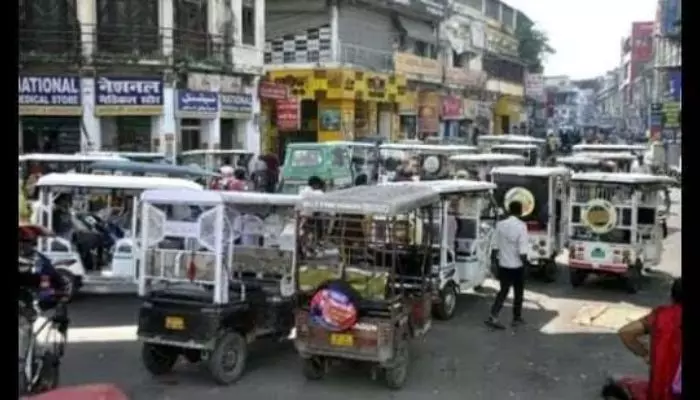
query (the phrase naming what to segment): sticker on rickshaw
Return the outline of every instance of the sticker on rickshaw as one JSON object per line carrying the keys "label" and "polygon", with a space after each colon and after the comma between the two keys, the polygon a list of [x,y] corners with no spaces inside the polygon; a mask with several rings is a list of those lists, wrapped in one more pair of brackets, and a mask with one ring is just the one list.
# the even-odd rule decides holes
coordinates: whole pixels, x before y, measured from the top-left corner
{"label": "sticker on rickshaw", "polygon": [[581,218],[583,222],[593,233],[600,234],[608,233],[616,226],[617,220],[617,215],[614,205],[608,201],[601,199],[593,199],[587,203],[582,212]]}
{"label": "sticker on rickshaw", "polygon": [[591,253],[591,257],[595,259],[604,259],[606,255],[605,254],[604,250],[603,250],[599,248],[595,248]]}
{"label": "sticker on rickshaw", "polygon": [[522,207],[522,213],[521,218],[530,215],[534,211],[535,207],[535,199],[533,194],[527,189],[523,187],[514,187],[507,191],[504,197],[504,206],[507,210],[511,202],[517,201],[521,203]]}

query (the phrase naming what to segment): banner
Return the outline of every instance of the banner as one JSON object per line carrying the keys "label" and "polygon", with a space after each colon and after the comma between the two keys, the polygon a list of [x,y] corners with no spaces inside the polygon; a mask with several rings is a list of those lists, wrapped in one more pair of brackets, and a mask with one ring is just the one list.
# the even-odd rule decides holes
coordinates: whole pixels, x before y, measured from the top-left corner
{"label": "banner", "polygon": [[663,102],[662,105],[662,126],[664,129],[669,128],[676,129],[680,128],[681,121],[680,102]]}
{"label": "banner", "polygon": [[152,116],[161,115],[163,110],[163,81],[159,78],[139,78],[117,77],[98,77],[96,81],[95,98],[95,115],[99,117],[106,116]]}
{"label": "banner", "polygon": [[276,123],[278,131],[282,132],[285,131],[297,131],[300,129],[301,117],[300,119],[301,111],[301,104],[299,100],[295,98],[290,99],[277,100],[276,104],[277,118]]}
{"label": "banner", "polygon": [[462,102],[461,98],[454,96],[445,96],[442,98],[441,109],[441,115],[443,120],[453,120],[464,119],[464,115],[462,107]]}
{"label": "banner", "polygon": [[632,58],[638,62],[648,62],[652,60],[653,54],[653,40],[654,24],[653,20],[648,22],[633,22],[631,42],[632,42]]}
{"label": "banner", "polygon": [[670,71],[668,74],[668,85],[669,95],[672,100],[676,102],[682,102],[682,71]]}
{"label": "banner", "polygon": [[541,101],[545,101],[544,79],[542,74],[525,73],[525,95],[530,98]]}
{"label": "banner", "polygon": [[177,116],[181,118],[197,118],[201,119],[218,118],[217,114],[219,109],[219,97],[218,93],[211,92],[197,91],[179,90],[177,94]]}
{"label": "banner", "polygon": [[253,95],[246,93],[222,93],[218,96],[220,97],[221,113],[221,118],[244,119],[249,119],[253,111]]}
{"label": "banner", "polygon": [[258,90],[259,90],[259,96],[261,99],[282,100],[287,99],[289,93],[289,89],[286,85],[270,82],[260,82]]}
{"label": "banner", "polygon": [[24,76],[20,75],[18,78],[18,109],[20,116],[82,116],[81,85],[79,76]]}

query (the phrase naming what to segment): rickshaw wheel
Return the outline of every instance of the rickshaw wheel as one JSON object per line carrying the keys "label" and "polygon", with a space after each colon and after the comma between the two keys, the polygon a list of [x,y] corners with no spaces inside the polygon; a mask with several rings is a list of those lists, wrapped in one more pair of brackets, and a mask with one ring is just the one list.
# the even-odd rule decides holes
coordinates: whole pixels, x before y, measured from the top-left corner
{"label": "rickshaw wheel", "polygon": [[61,277],[64,283],[66,289],[65,294],[66,300],[69,302],[73,300],[76,294],[77,290],[77,280],[73,273],[65,269],[59,268],[57,271]]}
{"label": "rickshaw wheel", "polygon": [[456,309],[457,299],[457,293],[455,287],[451,284],[447,284],[440,293],[440,303],[433,305],[433,312],[438,319],[443,320],[447,320],[451,319],[454,315]]}
{"label": "rickshaw wheel", "polygon": [[543,282],[550,283],[556,282],[559,274],[559,269],[554,259],[549,259],[542,264],[541,270]]}
{"label": "rickshaw wheel", "polygon": [[578,287],[582,285],[587,277],[588,273],[588,271],[582,270],[580,269],[570,268],[569,272],[570,282],[571,283],[572,287]]}
{"label": "rickshaw wheel", "polygon": [[48,353],[43,356],[43,367],[38,384],[38,392],[43,392],[52,390],[58,387],[60,383],[60,367],[59,369],[60,362],[57,356],[53,354]]}
{"label": "rickshaw wheel", "polygon": [[308,380],[320,380],[325,376],[326,372],[326,368],[325,361],[320,357],[312,357],[308,358],[304,358],[302,361],[302,373],[304,377]]}
{"label": "rickshaw wheel", "polygon": [[141,355],[142,361],[145,367],[152,375],[156,376],[165,374],[171,371],[179,355],[178,350],[172,347],[148,343],[144,343],[142,347],[142,353]]}
{"label": "rickshaw wheel", "polygon": [[642,279],[642,271],[643,267],[642,263],[638,260],[634,265],[629,266],[628,270],[624,277],[624,280],[627,292],[631,294],[635,294],[641,289]]}
{"label": "rickshaw wheel", "polygon": [[208,362],[209,371],[216,382],[223,385],[231,384],[239,379],[245,370],[248,352],[247,343],[244,337],[236,332],[227,332],[217,340]]}
{"label": "rickshaw wheel", "polygon": [[409,353],[409,345],[408,341],[405,337],[401,337],[398,343],[392,366],[385,369],[385,381],[388,388],[395,389],[399,389],[403,387],[407,379],[410,360]]}

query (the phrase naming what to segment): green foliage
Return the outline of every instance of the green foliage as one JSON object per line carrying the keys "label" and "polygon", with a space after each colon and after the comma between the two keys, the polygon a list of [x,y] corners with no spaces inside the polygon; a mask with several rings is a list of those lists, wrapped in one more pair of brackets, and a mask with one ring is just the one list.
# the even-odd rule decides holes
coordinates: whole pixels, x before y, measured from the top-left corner
{"label": "green foliage", "polygon": [[555,53],[555,49],[550,45],[548,36],[542,31],[536,28],[533,23],[526,23],[518,26],[516,30],[515,34],[519,42],[518,49],[519,56],[526,65],[528,72],[535,73],[543,73],[543,61],[547,55]]}

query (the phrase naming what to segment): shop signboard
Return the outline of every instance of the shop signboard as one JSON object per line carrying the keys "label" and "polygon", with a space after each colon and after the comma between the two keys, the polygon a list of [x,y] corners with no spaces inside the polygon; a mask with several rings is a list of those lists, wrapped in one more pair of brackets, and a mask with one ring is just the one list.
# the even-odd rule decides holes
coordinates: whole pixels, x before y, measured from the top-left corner
{"label": "shop signboard", "polygon": [[421,57],[408,53],[398,52],[394,54],[394,65],[395,73],[405,75],[407,79],[411,80],[436,83],[442,82],[442,66],[437,60]]}
{"label": "shop signboard", "polygon": [[118,116],[148,116],[161,115],[163,110],[163,81],[159,78],[141,78],[119,77],[101,76],[96,78],[95,99],[95,115],[99,117]]}
{"label": "shop signboard", "polygon": [[678,102],[682,102],[682,71],[670,71],[668,75],[668,82],[669,86],[668,88],[669,92],[669,96],[673,101]]}
{"label": "shop signboard", "polygon": [[545,101],[544,79],[542,74],[527,73],[526,71],[525,78],[525,95],[530,98],[540,101]]}
{"label": "shop signboard", "polygon": [[79,76],[38,76],[20,75],[18,78],[18,109],[20,116],[82,116],[81,83]]}
{"label": "shop signboard", "polygon": [[679,102],[670,101],[662,103],[662,126],[665,130],[667,128],[676,129],[680,128],[681,119],[680,104]]}
{"label": "shop signboard", "polygon": [[301,117],[301,102],[296,98],[292,98],[288,99],[276,100],[277,121],[276,119],[277,130],[281,132],[297,131],[300,129]]}
{"label": "shop signboard", "polygon": [[177,116],[180,118],[197,118],[202,119],[217,118],[219,109],[219,94],[214,92],[199,91],[179,90],[177,94]]}
{"label": "shop signboard", "polygon": [[476,71],[463,68],[448,67],[445,71],[445,83],[449,85],[454,85],[473,88],[483,88],[487,80],[487,75],[482,71]]}
{"label": "shop signboard", "polygon": [[289,94],[289,90],[287,86],[282,84],[271,82],[260,82],[258,87],[259,95],[260,99],[283,100],[287,98]]}
{"label": "shop signboard", "polygon": [[649,114],[649,130],[652,135],[660,134],[663,127],[663,105],[660,103],[653,103],[648,107],[650,107]]}
{"label": "shop signboard", "polygon": [[661,24],[660,28],[661,32],[661,35],[673,35],[677,33],[679,28],[676,23],[680,20],[680,16],[681,0],[666,0],[662,2]]}
{"label": "shop signboard", "polygon": [[247,119],[251,117],[253,110],[253,94],[240,92],[238,93],[223,93],[219,94],[220,100],[221,113],[220,114],[221,118],[243,119]]}
{"label": "shop signboard", "polygon": [[443,96],[441,106],[441,116],[443,120],[458,120],[464,118],[462,106],[462,102],[461,98],[454,96]]}

